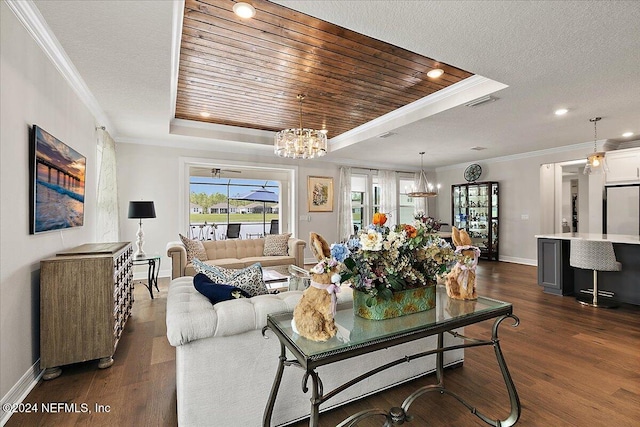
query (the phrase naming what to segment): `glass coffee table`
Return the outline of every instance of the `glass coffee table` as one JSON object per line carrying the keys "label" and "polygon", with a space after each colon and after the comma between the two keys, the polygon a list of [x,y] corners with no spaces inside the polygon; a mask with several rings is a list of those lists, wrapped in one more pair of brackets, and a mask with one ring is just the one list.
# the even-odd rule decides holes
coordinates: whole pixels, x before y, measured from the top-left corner
{"label": "glass coffee table", "polygon": [[[281,349],[276,375],[263,417],[263,427],[270,427],[273,409],[285,366],[294,366],[304,370],[303,385],[306,390],[309,379],[311,379],[311,408],[309,426],[318,427],[319,406],[336,394],[374,374],[405,362],[436,354],[436,383],[419,388],[404,400],[401,407],[393,407],[388,412],[378,409],[363,411],[344,420],[338,427],[354,426],[362,419],[373,416],[386,416],[385,426],[402,424],[410,419],[409,410],[415,399],[425,393],[435,391],[453,396],[484,422],[493,426],[512,426],[518,421],[521,411],[519,398],[502,353],[497,329],[504,320],[510,318],[514,327],[519,324],[519,319],[512,312],[512,304],[484,297],[471,301],[449,299],[443,286],[437,286],[435,309],[388,320],[368,320],[354,315],[352,307],[338,310],[335,316],[338,332],[336,336],[325,342],[316,342],[302,337],[294,333],[291,328],[292,312],[267,315],[267,326],[262,330],[263,337],[270,329],[279,340]],[[480,346],[493,346],[499,367],[508,392],[510,403],[510,415],[504,420],[490,419],[455,393],[444,387],[443,353],[450,350]],[[324,391],[316,368],[346,359],[433,335],[437,335],[437,348],[407,356],[348,380],[342,385],[331,391]],[[494,319],[491,339],[468,338],[454,330],[458,328]],[[444,347],[444,333],[463,339],[463,344]],[[287,349],[295,357],[287,361]]]}
{"label": "glass coffee table", "polygon": [[309,284],[309,276],[307,271],[295,265],[283,265],[279,266],[273,266],[263,267],[263,279],[267,287],[270,291],[275,290],[304,290]]}

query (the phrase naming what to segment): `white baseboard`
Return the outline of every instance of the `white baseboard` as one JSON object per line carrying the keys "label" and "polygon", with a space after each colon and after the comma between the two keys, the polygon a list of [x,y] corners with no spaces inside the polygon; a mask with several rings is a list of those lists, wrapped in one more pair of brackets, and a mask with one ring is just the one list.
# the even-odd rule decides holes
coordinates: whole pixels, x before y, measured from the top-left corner
{"label": "white baseboard", "polygon": [[537,266],[537,260],[533,259],[527,259],[523,258],[511,257],[500,256],[499,261],[503,262],[507,262],[521,264],[533,266]]}
{"label": "white baseboard", "polygon": [[4,426],[8,421],[12,414],[12,412],[8,412],[4,410],[5,404],[18,404],[22,402],[36,385],[45,371],[40,369],[40,359],[38,359],[25,373],[20,379],[9,391],[2,399],[1,403],[2,409],[0,409],[0,426]]}
{"label": "white baseboard", "polygon": [[[134,276],[133,277],[134,281],[147,280],[148,276],[148,272],[146,270],[144,271],[140,271],[134,272]],[[158,276],[160,278],[167,277],[171,278],[171,272],[170,268],[165,270],[160,270]]]}

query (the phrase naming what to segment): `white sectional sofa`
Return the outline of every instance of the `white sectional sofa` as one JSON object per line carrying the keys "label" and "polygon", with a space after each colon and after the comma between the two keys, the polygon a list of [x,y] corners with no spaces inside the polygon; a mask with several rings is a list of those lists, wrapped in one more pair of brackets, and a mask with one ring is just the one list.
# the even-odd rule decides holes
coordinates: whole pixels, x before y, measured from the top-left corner
{"label": "white sectional sofa", "polygon": [[[193,277],[179,277],[172,281],[168,290],[166,319],[168,340],[176,349],[177,401],[179,426],[237,426],[254,427],[261,426],[263,413],[276,371],[280,349],[278,339],[267,330],[268,340],[262,337],[261,330],[266,324],[266,314],[293,310],[301,295],[301,290],[221,302],[213,305],[193,287]],[[348,379],[382,364],[436,346],[436,336],[356,357],[317,369],[327,392]],[[335,396],[321,411],[337,406],[431,372],[435,371],[435,356],[428,356],[379,373]],[[301,389],[303,370],[289,367],[285,370],[273,414],[272,425],[280,426],[308,417],[310,410],[310,392],[304,394]],[[463,361],[463,349],[445,353],[445,366],[457,364]],[[352,300],[351,289],[344,286],[339,296],[339,304],[350,304]],[[445,344],[452,344],[457,340],[445,333]]]}

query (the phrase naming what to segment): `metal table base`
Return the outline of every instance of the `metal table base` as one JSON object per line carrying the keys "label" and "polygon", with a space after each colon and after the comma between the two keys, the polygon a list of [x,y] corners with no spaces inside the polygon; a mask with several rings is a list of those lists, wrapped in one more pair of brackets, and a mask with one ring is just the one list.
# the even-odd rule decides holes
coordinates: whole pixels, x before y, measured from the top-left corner
{"label": "metal table base", "polygon": [[[263,427],[270,427],[275,403],[285,367],[294,366],[303,370],[302,391],[307,394],[309,387],[309,379],[311,379],[311,405],[309,427],[318,427],[319,420],[320,405],[346,389],[375,374],[400,364],[431,355],[436,355],[436,383],[421,387],[406,398],[400,407],[393,407],[388,411],[376,408],[360,412],[349,417],[336,427],[349,427],[357,425],[362,419],[379,416],[383,418],[385,427],[403,424],[412,420],[410,409],[413,402],[424,394],[435,391],[452,396],[466,407],[476,416],[489,425],[499,427],[507,427],[515,425],[521,415],[521,406],[515,385],[510,374],[500,346],[498,335],[498,328],[505,319],[511,318],[513,328],[519,325],[519,319],[509,311],[497,316],[480,316],[475,320],[463,320],[450,330],[438,331],[434,333],[425,333],[421,336],[437,335],[437,348],[401,358],[369,371],[350,380],[328,392],[324,391],[321,378],[316,371],[316,367],[354,356],[347,351],[341,356],[330,356],[326,361],[317,363],[303,357],[298,353],[297,359],[286,359],[286,348],[296,354],[296,349],[269,319],[261,334],[265,335],[267,330],[273,331],[280,341],[281,350],[276,374],[263,417]],[[491,419],[457,394],[445,388],[444,379],[443,354],[451,350],[492,345],[509,396],[510,404],[510,415],[503,420]],[[470,338],[458,333],[453,329],[493,318],[495,318],[490,339]],[[463,344],[444,347],[444,332],[463,339]],[[411,338],[402,337],[385,345],[393,345],[403,342],[409,342]],[[372,345],[370,351],[375,351],[379,345]]]}
{"label": "metal table base", "polygon": [[[363,419],[375,416],[383,416],[385,420],[384,427],[399,425],[412,420],[409,410],[412,403],[423,394],[434,391],[452,396],[469,409],[471,413],[489,425],[497,427],[507,427],[515,425],[520,416],[521,406],[515,385],[511,377],[499,344],[497,333],[498,326],[506,318],[511,316],[514,320],[513,326],[518,326],[519,320],[515,315],[501,317],[495,321],[491,340],[481,340],[467,337],[450,331],[452,335],[465,339],[471,343],[463,345],[443,348],[443,334],[438,334],[438,349],[415,356],[416,358],[436,353],[436,384],[424,386],[415,391],[405,399],[401,407],[392,407],[388,412],[381,409],[372,409],[360,412],[351,416],[336,426],[339,427],[349,427],[354,426]],[[470,404],[457,394],[445,388],[444,384],[443,353],[458,348],[465,348],[492,345],[508,392],[510,403],[510,414],[505,420],[494,420],[484,415],[474,406]]]}
{"label": "metal table base", "polygon": [[158,278],[160,267],[161,258],[158,256],[151,256],[153,257],[138,258],[133,260],[134,265],[141,265],[148,264],[148,269],[147,282],[142,284],[149,290],[151,299],[154,299],[153,290],[154,285],[156,289],[159,293],[158,282]]}

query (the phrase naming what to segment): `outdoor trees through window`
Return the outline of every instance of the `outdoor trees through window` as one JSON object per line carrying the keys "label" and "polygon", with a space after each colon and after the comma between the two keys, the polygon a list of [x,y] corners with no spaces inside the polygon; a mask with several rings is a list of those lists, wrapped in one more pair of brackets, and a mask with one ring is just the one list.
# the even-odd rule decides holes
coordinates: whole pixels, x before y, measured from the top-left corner
{"label": "outdoor trees through window", "polygon": [[225,236],[228,223],[241,223],[241,238],[254,237],[262,235],[269,230],[269,224],[272,219],[279,219],[279,211],[280,183],[276,181],[247,179],[212,178],[197,176],[192,176],[189,184],[190,198],[189,218],[193,238],[210,239],[219,239]]}

